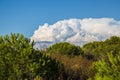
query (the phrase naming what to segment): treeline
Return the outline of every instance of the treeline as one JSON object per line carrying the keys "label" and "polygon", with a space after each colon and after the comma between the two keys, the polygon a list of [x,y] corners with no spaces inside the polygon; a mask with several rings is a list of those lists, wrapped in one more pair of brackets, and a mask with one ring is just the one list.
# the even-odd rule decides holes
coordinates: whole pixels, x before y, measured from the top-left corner
{"label": "treeline", "polygon": [[0,36],[0,80],[120,80],[120,37],[114,36],[113,36],[109,39],[104,40],[106,41],[97,41],[85,44],[85,45],[82,46],[84,47],[76,46],[67,42],[65,42],[57,43],[49,47],[45,50],[37,50],[33,48],[34,46],[34,42],[31,42],[30,39],[24,37],[23,35],[19,34],[10,34],[12,35]]}

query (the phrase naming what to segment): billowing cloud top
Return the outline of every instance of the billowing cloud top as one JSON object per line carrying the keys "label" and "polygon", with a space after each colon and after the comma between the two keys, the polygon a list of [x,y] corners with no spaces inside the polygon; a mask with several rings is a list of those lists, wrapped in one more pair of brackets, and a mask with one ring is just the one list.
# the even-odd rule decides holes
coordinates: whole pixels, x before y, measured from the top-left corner
{"label": "billowing cloud top", "polygon": [[34,33],[32,37],[30,38],[36,42],[46,41],[49,42],[60,42],[64,41],[74,43],[80,43],[78,44],[94,41],[105,40],[107,38],[111,36],[120,36],[120,21],[115,20],[112,18],[87,18],[83,19],[75,19],[63,20],[59,21],[52,25],[50,25],[46,23],[44,25],[40,26],[39,27]]}

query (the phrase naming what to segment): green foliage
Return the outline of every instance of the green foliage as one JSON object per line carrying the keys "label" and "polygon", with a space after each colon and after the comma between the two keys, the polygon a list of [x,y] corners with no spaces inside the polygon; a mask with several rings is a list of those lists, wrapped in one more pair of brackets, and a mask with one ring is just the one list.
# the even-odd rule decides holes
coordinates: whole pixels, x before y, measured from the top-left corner
{"label": "green foliage", "polygon": [[113,37],[110,37],[110,39],[106,39],[105,42],[106,44],[113,45],[120,44],[120,37],[115,36],[111,36]]}
{"label": "green foliage", "polygon": [[[57,43],[42,51],[36,50],[33,48],[34,44],[34,42],[30,42],[30,40],[22,35],[18,34],[10,34],[12,35],[0,36],[0,80],[88,80],[119,80],[120,78],[120,37],[112,36],[111,38],[104,41],[96,41],[91,43],[85,44],[82,48],[66,42]],[[81,55],[83,56],[78,56]]]}
{"label": "green foliage", "polygon": [[111,52],[112,50],[114,53],[118,53],[120,50],[120,37],[112,36],[111,38],[104,41],[98,42],[100,41],[91,42],[93,43],[88,43],[84,45],[83,46],[82,48],[84,52],[84,54],[90,56],[88,55],[93,55],[95,60],[99,60],[99,58],[107,56],[107,54]]}
{"label": "green foliage", "polygon": [[95,71],[96,72],[94,78],[96,80],[119,80],[120,78],[120,53],[117,54],[111,53],[110,52],[107,56],[108,59],[106,59],[102,58],[102,59],[94,63],[92,66],[93,71]]}
{"label": "green foliage", "polygon": [[83,53],[82,49],[78,46],[76,46],[67,42],[60,42],[62,43],[57,43],[48,48],[47,51],[48,53],[53,54],[51,53],[58,54],[69,55],[70,56],[79,55],[83,54]]}
{"label": "green foliage", "polygon": [[0,80],[29,80],[36,79],[40,77],[41,77],[45,80],[53,80],[57,79],[60,73],[59,70],[62,66],[59,62],[54,59],[52,59],[49,57],[40,52],[40,51],[33,49],[34,43],[30,42],[30,40],[26,38],[23,37],[25,36],[18,34],[12,34],[9,36],[7,35],[3,37],[1,35],[0,38]]}

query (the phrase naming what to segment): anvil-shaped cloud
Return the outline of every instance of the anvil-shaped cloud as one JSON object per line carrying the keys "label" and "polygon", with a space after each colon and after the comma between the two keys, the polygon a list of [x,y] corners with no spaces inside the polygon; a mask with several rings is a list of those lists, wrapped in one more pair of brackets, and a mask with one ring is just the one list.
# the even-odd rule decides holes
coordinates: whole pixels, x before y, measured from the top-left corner
{"label": "anvil-shaped cloud", "polygon": [[80,45],[87,42],[98,41],[104,40],[110,37],[111,36],[120,36],[120,21],[118,21],[112,18],[87,18],[83,19],[75,19],[63,20],[59,21],[52,25],[50,25],[47,23],[43,24],[45,25],[39,26],[39,27],[34,33],[32,37],[31,36],[31,40],[34,40],[36,42],[41,42],[45,41],[50,42],[64,42],[62,41],[67,42],[74,43],[79,45],[80,43]]}

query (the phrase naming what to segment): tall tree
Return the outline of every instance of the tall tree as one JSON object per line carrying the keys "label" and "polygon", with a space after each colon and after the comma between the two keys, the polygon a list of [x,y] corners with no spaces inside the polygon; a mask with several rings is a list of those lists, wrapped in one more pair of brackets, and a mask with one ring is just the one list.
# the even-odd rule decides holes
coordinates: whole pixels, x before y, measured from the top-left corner
{"label": "tall tree", "polygon": [[31,80],[36,78],[41,77],[47,80],[49,79],[50,80],[54,80],[58,78],[60,72],[59,71],[60,67],[62,66],[59,62],[54,59],[52,59],[49,57],[40,52],[41,51],[36,50],[33,48],[34,44],[32,41],[31,43],[29,39],[24,37],[23,35],[17,34],[12,34],[9,36],[7,35],[3,37],[1,35],[0,38],[0,79],[7,80],[7,79],[12,80],[22,80],[27,79]]}

